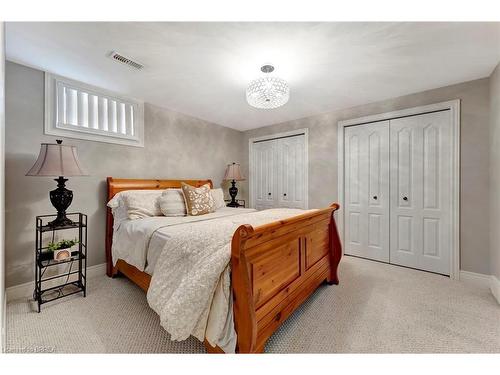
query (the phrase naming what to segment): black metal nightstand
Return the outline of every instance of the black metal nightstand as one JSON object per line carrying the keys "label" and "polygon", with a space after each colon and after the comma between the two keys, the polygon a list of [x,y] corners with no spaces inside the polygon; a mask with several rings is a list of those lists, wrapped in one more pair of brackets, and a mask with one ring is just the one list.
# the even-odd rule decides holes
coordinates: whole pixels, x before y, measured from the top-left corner
{"label": "black metal nightstand", "polygon": [[[246,204],[245,200],[241,199],[236,199],[236,202],[240,205],[237,207],[241,208],[245,208]],[[231,202],[230,198],[228,201],[226,198],[225,202],[227,203]]]}
{"label": "black metal nightstand", "polygon": [[[72,224],[53,227],[47,224],[58,215],[44,215],[36,217],[36,237],[35,280],[35,288],[33,296],[38,305],[38,312],[40,312],[42,304],[77,293],[82,292],[84,298],[86,294],[87,244],[87,215],[80,213],[71,213],[66,216],[73,221]],[[53,251],[49,251],[47,234],[51,235],[50,241],[54,242],[56,231],[78,232],[77,236],[72,235],[71,238],[77,238],[78,243],[71,248],[71,257],[61,260],[53,260]],[[51,273],[52,270],[57,270],[57,266],[62,267],[66,267],[67,271]],[[78,264],[78,269],[73,271],[73,266],[75,262]],[[49,281],[58,285],[47,285]],[[51,274],[44,278],[46,272]]]}

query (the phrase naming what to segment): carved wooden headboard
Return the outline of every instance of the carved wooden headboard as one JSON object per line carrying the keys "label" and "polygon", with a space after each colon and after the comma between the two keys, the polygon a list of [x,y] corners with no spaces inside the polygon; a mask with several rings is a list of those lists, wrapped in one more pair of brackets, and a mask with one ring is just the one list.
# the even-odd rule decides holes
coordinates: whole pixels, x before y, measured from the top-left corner
{"label": "carved wooden headboard", "polygon": [[[180,188],[182,182],[194,186],[199,187],[208,183],[212,189],[213,185],[211,180],[172,180],[150,179],[122,179],[110,177],[107,177],[107,199],[106,203],[114,197],[119,192],[129,190],[163,190],[169,188]],[[105,242],[107,271],[108,276],[111,276],[113,266],[111,252],[113,233],[113,216],[109,207],[108,206],[106,217],[106,238]]]}

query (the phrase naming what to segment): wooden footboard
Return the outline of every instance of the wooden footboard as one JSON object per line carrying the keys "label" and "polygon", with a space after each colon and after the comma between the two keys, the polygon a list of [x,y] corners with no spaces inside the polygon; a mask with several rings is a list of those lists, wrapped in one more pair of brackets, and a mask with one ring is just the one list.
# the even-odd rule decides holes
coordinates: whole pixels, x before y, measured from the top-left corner
{"label": "wooden footboard", "polygon": [[[254,228],[249,225],[241,225],[233,235],[231,260],[235,326],[237,334],[237,353],[257,353],[262,352],[268,339],[288,316],[293,313],[308,296],[324,281],[334,285],[338,283],[337,268],[341,258],[341,246],[333,214],[339,207],[336,203],[327,208]],[[107,212],[106,249],[107,273],[109,277],[123,274],[147,292],[151,276],[120,259],[113,265],[111,250],[113,234],[113,217],[109,208]],[[108,202],[117,192],[129,190],[179,188],[182,180],[150,180],[116,179],[108,177]],[[191,185],[200,186],[207,183],[212,186],[211,180],[183,180]],[[221,353],[220,348],[214,348],[205,343],[208,352]]]}
{"label": "wooden footboard", "polygon": [[292,314],[309,295],[324,281],[334,285],[338,283],[337,269],[341,256],[341,246],[333,214],[338,208],[337,203],[328,208],[255,228],[249,225],[241,225],[234,234],[232,242],[232,282],[234,302],[234,318],[238,339],[237,350],[241,353],[255,353],[262,352],[268,339],[288,316]]}

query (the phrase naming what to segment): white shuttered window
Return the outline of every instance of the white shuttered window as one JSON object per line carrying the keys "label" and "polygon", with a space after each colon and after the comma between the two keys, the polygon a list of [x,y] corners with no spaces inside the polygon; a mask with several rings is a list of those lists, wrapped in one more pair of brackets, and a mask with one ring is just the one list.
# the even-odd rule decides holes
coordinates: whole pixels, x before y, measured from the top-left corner
{"label": "white shuttered window", "polygon": [[45,82],[45,130],[46,134],[97,141],[142,147],[144,146],[144,106],[142,102],[120,96],[102,89],[55,75],[46,73]]}

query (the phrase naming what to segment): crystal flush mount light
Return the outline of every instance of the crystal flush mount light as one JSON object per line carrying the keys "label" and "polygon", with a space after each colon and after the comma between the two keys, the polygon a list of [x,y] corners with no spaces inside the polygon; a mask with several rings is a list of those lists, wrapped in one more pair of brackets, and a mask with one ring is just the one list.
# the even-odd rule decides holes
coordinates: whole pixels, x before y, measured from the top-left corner
{"label": "crystal flush mount light", "polygon": [[263,65],[260,70],[264,73],[264,76],[254,80],[248,85],[246,92],[246,96],[248,104],[253,107],[263,109],[273,109],[282,106],[288,102],[290,94],[290,89],[286,81],[280,78],[270,74],[274,71],[274,67],[271,65]]}

